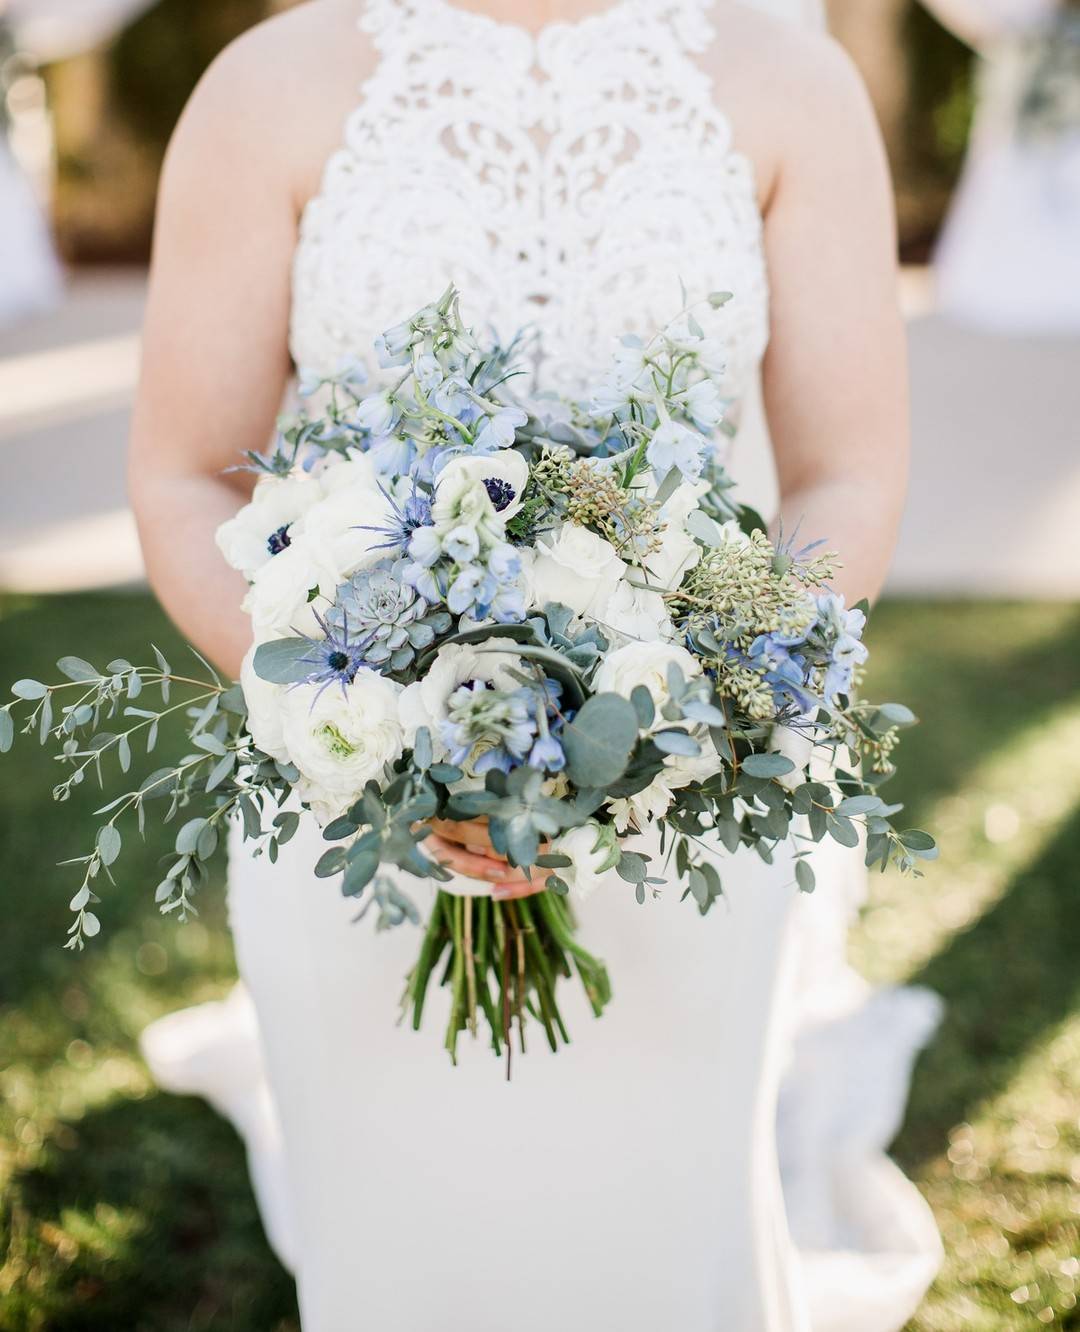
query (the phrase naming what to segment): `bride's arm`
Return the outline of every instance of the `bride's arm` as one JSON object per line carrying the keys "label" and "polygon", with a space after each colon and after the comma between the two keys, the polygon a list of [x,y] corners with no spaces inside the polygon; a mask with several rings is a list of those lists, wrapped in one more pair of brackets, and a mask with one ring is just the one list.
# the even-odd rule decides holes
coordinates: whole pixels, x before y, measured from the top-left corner
{"label": "bride's arm", "polygon": [[262,450],[269,442],[290,370],[287,342],[290,262],[296,235],[296,207],[281,173],[269,162],[265,100],[257,91],[265,80],[249,67],[261,52],[241,46],[232,50],[206,77],[185,113],[169,151],[161,189],[143,347],[143,362],[133,421],[129,483],[151,584],[180,630],[234,678],[250,639],[250,628],[240,608],[246,586],[226,565],[215,546],[214,532],[244,501],[252,485],[247,473],[226,473],[245,449]]}
{"label": "bride's arm", "polygon": [[783,149],[766,217],[766,241],[772,292],[772,335],[764,369],[765,401],[778,464],[783,534],[803,546],[822,537],[845,564],[836,585],[853,601],[878,595],[891,559],[906,492],[909,433],[906,338],[898,306],[894,210],[886,160],[870,104],[858,75],[839,49],[815,37],[811,47],[812,67],[790,87],[775,128]]}

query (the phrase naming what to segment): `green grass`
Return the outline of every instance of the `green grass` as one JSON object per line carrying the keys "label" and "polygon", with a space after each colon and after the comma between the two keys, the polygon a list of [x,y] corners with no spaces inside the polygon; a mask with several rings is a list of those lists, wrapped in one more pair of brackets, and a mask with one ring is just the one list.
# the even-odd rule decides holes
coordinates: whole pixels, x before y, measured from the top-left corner
{"label": "green grass", "polygon": [[[1075,891],[1080,863],[1080,610],[1060,605],[891,603],[874,615],[872,696],[907,701],[928,723],[905,740],[902,773],[890,790],[909,805],[910,822],[939,833],[945,854],[921,882],[876,876],[870,905],[851,944],[857,964],[876,981],[918,980],[946,997],[947,1019],[917,1071],[911,1109],[895,1152],[929,1197],[947,1240],[948,1263],[911,1332],[998,1332],[1047,1326],[1080,1329],[1080,972],[1080,899]],[[4,911],[0,958],[0,1328],[5,1331],[295,1332],[294,1289],[265,1246],[236,1136],[200,1103],[157,1094],[134,1048],[138,1030],[159,1013],[225,992],[234,973],[219,890],[206,892],[201,923],[181,929],[156,917],[146,890],[167,847],[159,839],[125,852],[123,877],[102,906],[103,937],[79,959],[62,951],[69,881],[51,862],[83,851],[92,832],[92,790],[59,807],[47,800],[55,771],[37,746],[24,743],[0,764],[0,874]],[[146,596],[112,595],[0,601],[0,681],[48,672],[61,653],[142,658],[148,638],[176,653],[176,639]]]}

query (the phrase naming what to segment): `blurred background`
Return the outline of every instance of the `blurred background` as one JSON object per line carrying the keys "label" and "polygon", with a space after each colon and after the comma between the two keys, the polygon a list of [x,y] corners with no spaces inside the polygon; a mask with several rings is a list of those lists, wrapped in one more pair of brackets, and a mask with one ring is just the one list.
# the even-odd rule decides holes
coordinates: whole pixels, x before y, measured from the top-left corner
{"label": "blurred background", "polygon": [[[895,175],[913,375],[915,461],[911,501],[888,597],[872,623],[873,692],[912,703],[928,725],[909,739],[895,795],[944,845],[942,861],[918,883],[881,877],[851,943],[855,962],[873,981],[919,981],[945,997],[946,1021],[918,1067],[911,1110],[893,1150],[929,1198],[947,1242],[947,1266],[912,1328],[917,1332],[1080,1326],[1080,689],[1080,5],[1063,0],[830,0],[831,27],[862,67],[881,119]],[[74,643],[90,658],[137,654],[150,637],[168,651],[176,640],[146,591],[124,490],[123,463],[158,171],[171,128],[200,73],[226,41],[286,3],[248,0],[0,0],[0,678],[42,674]],[[59,950],[68,915],[61,880],[41,866],[84,849],[94,794],[51,806],[49,760],[27,750],[0,770],[0,1329],[296,1331],[295,1299],[259,1228],[238,1139],[206,1106],[156,1092],[134,1048],[139,1029],[160,1012],[225,993],[234,974],[220,894],[206,893],[204,919],[181,930],[160,920],[132,887],[119,892],[107,941],[76,962]],[[153,840],[131,857],[127,885],[150,882],[163,847]]]}

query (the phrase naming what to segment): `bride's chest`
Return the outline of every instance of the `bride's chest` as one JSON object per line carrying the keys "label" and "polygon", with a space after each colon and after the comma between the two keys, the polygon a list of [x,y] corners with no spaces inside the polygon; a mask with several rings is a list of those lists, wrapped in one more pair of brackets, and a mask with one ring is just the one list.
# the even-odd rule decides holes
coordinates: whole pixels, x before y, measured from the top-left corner
{"label": "bride's chest", "polygon": [[[347,125],[344,144],[327,165],[322,187],[303,217],[294,274],[293,345],[298,364],[324,370],[365,348],[375,334],[456,281],[472,322],[492,325],[504,337],[530,322],[541,332],[544,381],[552,387],[571,387],[590,363],[607,357],[612,337],[628,332],[649,333],[681,309],[680,281],[695,297],[720,287],[736,295],[722,315],[736,379],[754,365],[767,339],[767,300],[761,224],[752,167],[732,146],[730,125],[714,104],[710,80],[666,27],[651,33],[593,25],[551,28],[537,41],[521,30],[488,24],[437,23],[450,12],[438,3],[427,9],[428,26],[383,43],[380,63]],[[379,0],[368,9],[375,16],[408,11],[411,0]]]}

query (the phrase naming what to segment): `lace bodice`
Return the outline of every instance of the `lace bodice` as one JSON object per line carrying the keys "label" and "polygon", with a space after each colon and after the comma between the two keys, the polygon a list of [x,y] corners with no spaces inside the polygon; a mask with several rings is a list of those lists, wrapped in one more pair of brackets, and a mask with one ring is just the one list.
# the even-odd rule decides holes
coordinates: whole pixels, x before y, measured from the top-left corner
{"label": "lace bodice", "polygon": [[527,323],[539,329],[541,354],[536,374],[541,387],[572,390],[608,359],[613,339],[627,331],[650,334],[680,309],[680,278],[695,297],[720,288],[736,295],[724,309],[701,316],[729,346],[729,388],[737,396],[759,360],[767,340],[768,307],[761,220],[750,162],[733,148],[730,124],[714,102],[712,80],[697,61],[713,42],[709,0],[614,0],[613,7],[577,22],[549,24],[538,36],[442,0],[363,0],[362,21],[380,57],[347,124],[344,143],[327,165],[321,190],[305,210],[295,263],[292,347],[298,366],[328,372],[345,356],[365,353],[375,335],[457,282],[467,322],[508,336]]}

